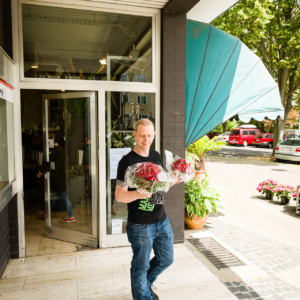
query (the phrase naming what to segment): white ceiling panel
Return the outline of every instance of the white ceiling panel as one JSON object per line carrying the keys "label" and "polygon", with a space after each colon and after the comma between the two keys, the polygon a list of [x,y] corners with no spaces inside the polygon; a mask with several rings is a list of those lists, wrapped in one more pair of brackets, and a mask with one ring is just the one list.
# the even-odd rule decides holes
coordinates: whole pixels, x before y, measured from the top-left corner
{"label": "white ceiling panel", "polygon": [[206,23],[210,23],[219,16],[240,0],[200,0],[197,5],[196,5],[189,11],[187,15],[187,19],[193,20]]}

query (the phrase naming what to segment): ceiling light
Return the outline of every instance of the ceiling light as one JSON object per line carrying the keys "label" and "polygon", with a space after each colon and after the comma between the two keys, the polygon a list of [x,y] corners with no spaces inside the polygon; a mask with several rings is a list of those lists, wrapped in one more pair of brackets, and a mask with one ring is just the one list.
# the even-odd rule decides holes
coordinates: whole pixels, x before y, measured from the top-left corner
{"label": "ceiling light", "polygon": [[57,69],[56,67],[56,72],[60,74],[64,73],[64,70],[61,65],[58,65]]}
{"label": "ceiling light", "polygon": [[139,55],[140,51],[135,48],[135,44],[134,43],[131,52],[130,50],[129,57],[137,58]]}
{"label": "ceiling light", "polygon": [[106,65],[107,63],[106,64],[106,59],[101,59],[98,61],[102,64],[100,65]]}
{"label": "ceiling light", "polygon": [[61,92],[65,92],[65,90],[61,90]]}
{"label": "ceiling light", "polygon": [[31,68],[36,69],[40,67],[37,65],[32,65]]}

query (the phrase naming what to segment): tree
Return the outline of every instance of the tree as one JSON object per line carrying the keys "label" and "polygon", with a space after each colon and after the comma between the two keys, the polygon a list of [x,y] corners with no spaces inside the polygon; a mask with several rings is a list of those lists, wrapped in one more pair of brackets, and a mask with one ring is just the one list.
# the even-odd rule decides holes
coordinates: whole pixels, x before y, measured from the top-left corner
{"label": "tree", "polygon": [[289,114],[286,122],[286,126],[291,129],[298,129],[299,125],[299,114],[297,110],[293,109],[292,109]]}
{"label": "tree", "polygon": [[282,104],[285,109],[284,120],[280,118],[274,121],[275,125],[275,135],[274,150],[278,142],[283,139],[283,132],[287,118],[292,108],[292,100],[298,96],[300,85],[300,74],[299,70],[300,64],[300,0],[242,0],[214,21],[213,25],[240,39],[246,45],[261,58],[266,67],[278,84]]}
{"label": "tree", "polygon": [[224,133],[228,131],[228,132],[232,129],[238,128],[241,124],[242,123],[236,120],[237,119],[232,119],[232,121],[230,120],[228,120],[211,131],[211,134],[219,134]]}

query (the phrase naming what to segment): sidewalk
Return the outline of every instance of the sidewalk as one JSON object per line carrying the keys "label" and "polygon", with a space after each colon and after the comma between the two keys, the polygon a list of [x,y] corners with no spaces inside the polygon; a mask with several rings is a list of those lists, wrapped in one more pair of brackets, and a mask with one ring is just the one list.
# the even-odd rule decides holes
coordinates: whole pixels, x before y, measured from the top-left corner
{"label": "sidewalk", "polygon": [[[10,261],[0,282],[0,300],[51,300],[55,299],[64,300],[88,300],[92,299],[113,300],[132,300],[130,288],[130,263],[132,255],[131,247],[103,249],[65,254],[39,256],[20,259]],[[235,300],[236,298],[202,262],[183,244],[178,244],[173,246],[175,251],[175,260],[172,266],[163,273],[154,284],[157,288],[156,292],[162,300],[184,300],[188,299],[215,300]]]}
{"label": "sidewalk", "polygon": [[244,158],[234,158],[210,156],[207,166],[209,173],[214,185],[221,187],[222,199],[225,204],[225,210],[216,217],[209,217],[204,229],[196,233],[191,231],[185,233],[187,237],[195,235],[199,237],[208,236],[212,237],[246,263],[247,267],[240,267],[218,270],[212,265],[200,254],[194,252],[199,259],[234,293],[237,299],[261,299],[265,300],[300,299],[300,215],[296,215],[295,201],[291,200],[289,205],[281,207],[279,199],[268,200],[257,192],[256,188],[259,182],[270,178],[286,184],[295,185],[300,184],[300,169],[299,165],[280,163],[268,162]]}

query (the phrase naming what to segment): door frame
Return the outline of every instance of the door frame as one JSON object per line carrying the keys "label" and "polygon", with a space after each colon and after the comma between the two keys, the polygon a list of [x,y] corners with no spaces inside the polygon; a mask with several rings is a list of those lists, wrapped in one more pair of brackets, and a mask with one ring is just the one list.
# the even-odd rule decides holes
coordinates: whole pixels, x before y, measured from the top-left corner
{"label": "door frame", "polygon": [[96,92],[71,92],[69,93],[46,94],[42,96],[43,137],[44,141],[43,145],[44,151],[44,161],[49,163],[49,149],[47,141],[48,141],[48,101],[55,99],[86,98],[90,98],[90,113],[91,143],[91,171],[92,193],[92,234],[77,231],[59,227],[51,226],[50,195],[50,181],[51,173],[46,172],[44,177],[45,195],[46,228],[46,237],[62,240],[73,243],[80,244],[96,248],[98,247],[98,202],[98,168],[96,152],[97,150],[97,123],[96,112],[97,103]]}
{"label": "door frame", "polygon": [[[120,92],[134,92],[155,93],[156,137],[156,151],[160,152],[160,143],[161,137],[160,118],[161,94],[160,96],[161,76],[161,9],[151,8],[132,5],[125,5],[97,2],[92,2],[81,0],[67,0],[67,4],[62,4],[60,0],[12,0],[12,17],[15,22],[13,22],[13,50],[15,65],[15,71],[13,75],[13,80],[16,84],[14,95],[14,117],[21,122],[20,115],[21,89],[52,90],[93,91],[98,92],[98,144],[99,192],[98,206],[99,210],[98,235],[100,248],[128,245],[127,234],[113,235],[107,235],[106,230],[106,174],[105,170],[101,170],[101,166],[105,165],[106,161],[105,134],[105,91]],[[152,83],[103,81],[64,80],[52,79],[24,78],[23,73],[23,54],[22,11],[21,6],[23,3],[30,4],[79,9],[86,10],[93,10],[111,12],[117,12],[135,15],[137,14],[152,17],[152,65],[152,71],[153,79]],[[19,229],[20,257],[25,257],[25,231],[23,197],[23,188],[22,163],[16,165],[16,184],[18,187],[18,203]],[[16,137],[14,147],[16,156],[19,162],[22,156],[21,153],[22,146],[21,131],[21,126],[17,127],[15,125],[14,132]]]}

